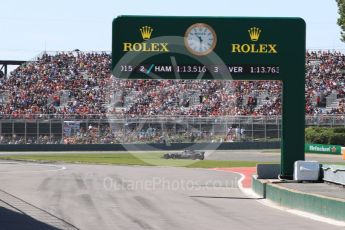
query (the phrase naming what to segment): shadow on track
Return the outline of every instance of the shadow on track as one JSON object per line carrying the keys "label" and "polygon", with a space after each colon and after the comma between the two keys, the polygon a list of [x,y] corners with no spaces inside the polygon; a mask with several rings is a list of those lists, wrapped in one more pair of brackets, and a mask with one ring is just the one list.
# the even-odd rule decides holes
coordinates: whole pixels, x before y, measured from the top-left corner
{"label": "shadow on track", "polygon": [[39,229],[50,230],[55,230],[59,229],[55,227],[39,221],[23,213],[13,211],[3,207],[0,207],[0,224],[1,222],[0,230],[4,229],[9,230],[19,230],[17,229],[26,230],[35,230]]}

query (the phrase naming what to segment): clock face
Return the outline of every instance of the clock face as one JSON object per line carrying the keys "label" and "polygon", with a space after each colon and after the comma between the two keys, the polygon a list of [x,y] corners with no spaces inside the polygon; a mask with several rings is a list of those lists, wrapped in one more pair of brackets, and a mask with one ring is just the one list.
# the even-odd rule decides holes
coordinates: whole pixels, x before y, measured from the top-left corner
{"label": "clock face", "polygon": [[202,23],[198,23],[191,25],[186,31],[184,39],[185,45],[188,51],[195,55],[200,56],[209,54],[215,47],[216,45],[217,40],[215,32],[209,25]]}

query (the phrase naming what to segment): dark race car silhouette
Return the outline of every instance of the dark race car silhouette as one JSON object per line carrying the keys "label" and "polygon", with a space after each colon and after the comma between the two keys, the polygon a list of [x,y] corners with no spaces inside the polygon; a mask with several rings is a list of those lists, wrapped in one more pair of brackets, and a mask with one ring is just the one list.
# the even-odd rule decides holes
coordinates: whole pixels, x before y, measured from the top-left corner
{"label": "dark race car silhouette", "polygon": [[205,157],[204,156],[205,152],[201,151],[193,150],[185,150],[181,152],[177,152],[167,153],[162,156],[162,158],[167,159],[190,159],[194,160],[198,159],[200,160],[204,160]]}

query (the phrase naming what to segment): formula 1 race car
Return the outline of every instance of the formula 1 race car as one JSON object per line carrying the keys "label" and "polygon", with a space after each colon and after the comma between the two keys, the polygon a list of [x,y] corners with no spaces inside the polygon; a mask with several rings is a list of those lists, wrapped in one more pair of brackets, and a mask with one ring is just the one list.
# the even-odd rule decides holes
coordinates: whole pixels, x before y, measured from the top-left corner
{"label": "formula 1 race car", "polygon": [[185,150],[181,152],[177,152],[167,153],[162,156],[162,158],[167,159],[190,159],[194,160],[198,159],[200,160],[204,160],[205,157],[204,156],[205,152],[201,151],[191,150]]}

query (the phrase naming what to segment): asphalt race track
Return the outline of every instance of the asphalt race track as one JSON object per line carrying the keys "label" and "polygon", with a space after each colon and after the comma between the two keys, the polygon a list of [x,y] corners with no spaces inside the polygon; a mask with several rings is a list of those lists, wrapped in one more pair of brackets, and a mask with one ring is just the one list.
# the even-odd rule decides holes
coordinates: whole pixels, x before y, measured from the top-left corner
{"label": "asphalt race track", "polygon": [[[272,162],[280,162],[280,150],[217,150],[215,151],[207,151],[206,155],[206,159],[213,160],[224,160],[245,161],[249,161]],[[304,155],[306,160],[313,160],[321,162],[344,162],[341,155],[321,154],[308,154]]]}
{"label": "asphalt race track", "polygon": [[88,165],[51,165],[3,162],[0,165],[0,229],[137,229],[211,229],[232,229],[239,230],[243,229],[288,230],[306,229],[321,230],[343,229],[343,227],[338,227],[309,219],[265,206],[256,199],[246,197],[237,187],[238,175],[233,173],[216,171],[204,169],[196,169],[159,167]]}

